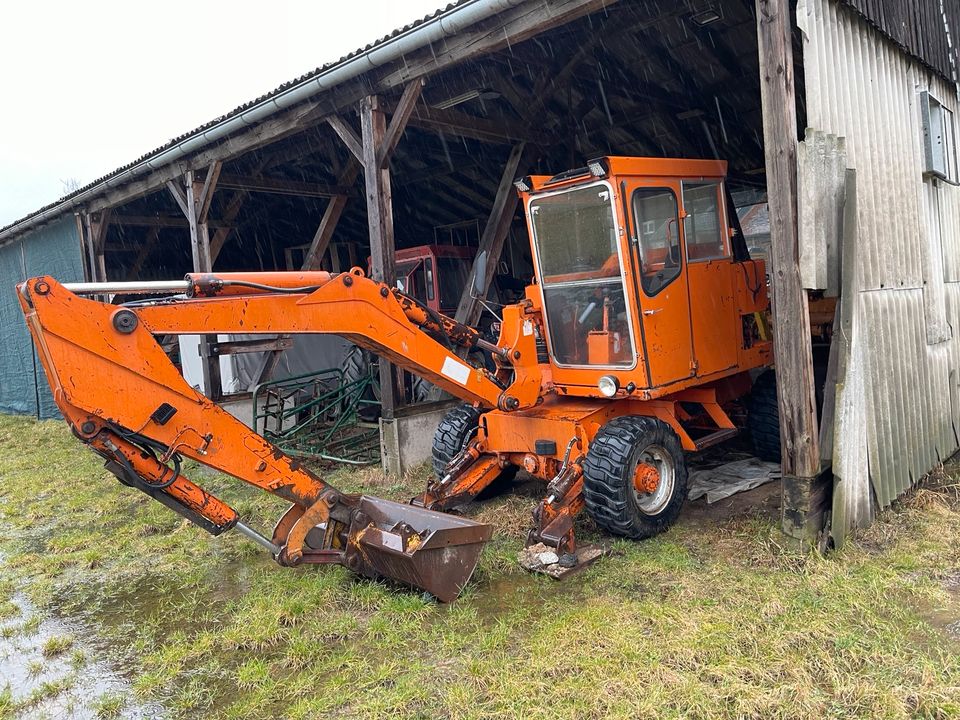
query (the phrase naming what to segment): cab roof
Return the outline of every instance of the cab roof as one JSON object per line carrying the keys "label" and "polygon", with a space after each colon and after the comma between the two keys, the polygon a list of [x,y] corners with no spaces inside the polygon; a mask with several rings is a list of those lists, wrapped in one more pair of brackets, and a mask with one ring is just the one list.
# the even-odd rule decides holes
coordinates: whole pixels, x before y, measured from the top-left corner
{"label": "cab roof", "polygon": [[[550,190],[575,185],[598,178],[614,176],[651,177],[690,179],[708,178],[713,179],[726,178],[728,163],[722,160],[640,157],[607,156],[589,161],[588,166],[571,170],[552,176],[529,176],[523,179],[530,188],[529,193]],[[596,163],[606,167],[606,172],[601,175],[595,174],[591,169]]]}

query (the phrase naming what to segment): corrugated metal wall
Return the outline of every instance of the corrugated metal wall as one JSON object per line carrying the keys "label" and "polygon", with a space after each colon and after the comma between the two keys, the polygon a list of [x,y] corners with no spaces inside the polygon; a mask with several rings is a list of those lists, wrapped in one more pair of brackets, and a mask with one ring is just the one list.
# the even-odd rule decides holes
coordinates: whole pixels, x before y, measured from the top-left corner
{"label": "corrugated metal wall", "polygon": [[852,311],[854,315],[848,369],[865,392],[841,394],[838,417],[866,419],[866,435],[838,432],[833,465],[848,475],[835,487],[834,509],[835,531],[841,540],[847,529],[870,521],[863,496],[871,486],[881,508],[888,505],[941,460],[957,450],[958,386],[960,379],[960,193],[956,187],[923,178],[923,141],[918,92],[927,89],[948,107],[957,111],[957,88],[907,55],[861,16],[836,0],[799,0],[797,22],[803,34],[808,127],[846,138],[848,166],[856,170],[856,242],[848,244],[856,257],[843,257],[843,272],[856,271]]}
{"label": "corrugated metal wall", "polygon": [[13,242],[0,247],[0,336],[4,345],[0,356],[0,412],[12,414],[29,414],[44,418],[59,417],[59,412],[54,403],[41,366],[37,360],[16,295],[15,285],[25,279],[39,275],[48,274],[63,282],[83,281],[83,268],[80,243],[74,218],[68,215],[61,220],[33,231]]}

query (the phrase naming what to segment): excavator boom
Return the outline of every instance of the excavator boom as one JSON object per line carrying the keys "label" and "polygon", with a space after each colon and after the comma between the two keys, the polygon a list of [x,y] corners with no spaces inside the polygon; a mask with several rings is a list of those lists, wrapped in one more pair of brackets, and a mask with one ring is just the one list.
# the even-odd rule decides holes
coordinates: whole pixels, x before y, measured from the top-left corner
{"label": "excavator boom", "polygon": [[[170,297],[117,306],[82,296],[109,289],[91,284],[67,287],[48,277],[34,278],[18,286],[21,306],[57,404],[76,436],[106,459],[106,466],[125,484],[141,490],[215,535],[234,527],[269,550],[280,564],[339,563],[361,574],[386,576],[428,591],[443,601],[454,600],[471,575],[492,528],[469,520],[376,498],[343,494],[209,400],[186,382],[155,339],[156,334],[334,332],[397,363],[469,402],[495,408],[505,390],[488,371],[465,365],[450,345],[475,346],[483,341],[474,330],[431,312],[383,284],[367,279],[359,269],[347,273],[189,275],[183,282],[127,286],[126,291],[178,293]],[[236,511],[186,478],[180,468],[185,456],[290,501],[291,506],[268,539],[242,522]]]}

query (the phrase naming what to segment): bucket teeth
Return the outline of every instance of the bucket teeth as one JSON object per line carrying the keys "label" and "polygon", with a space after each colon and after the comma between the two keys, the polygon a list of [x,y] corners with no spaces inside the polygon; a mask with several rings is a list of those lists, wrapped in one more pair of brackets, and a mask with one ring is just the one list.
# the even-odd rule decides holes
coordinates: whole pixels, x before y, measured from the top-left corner
{"label": "bucket teeth", "polygon": [[479,559],[483,546],[492,536],[492,527],[463,518],[377,498],[361,496],[348,533],[349,540],[344,559],[347,567],[367,576],[382,576],[427,591],[443,602],[450,602],[458,596],[471,577]]}

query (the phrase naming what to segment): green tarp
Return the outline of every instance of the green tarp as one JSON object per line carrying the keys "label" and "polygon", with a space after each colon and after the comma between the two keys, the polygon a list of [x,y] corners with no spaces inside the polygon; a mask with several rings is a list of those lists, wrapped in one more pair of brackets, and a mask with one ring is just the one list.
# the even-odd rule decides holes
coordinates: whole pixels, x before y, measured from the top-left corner
{"label": "green tarp", "polygon": [[77,282],[83,280],[81,248],[73,215],[67,217],[30,233],[0,248],[0,380],[0,413],[13,414],[30,414],[42,418],[59,417],[41,367],[32,346],[16,296],[15,285],[27,278],[47,274],[62,282]]}

